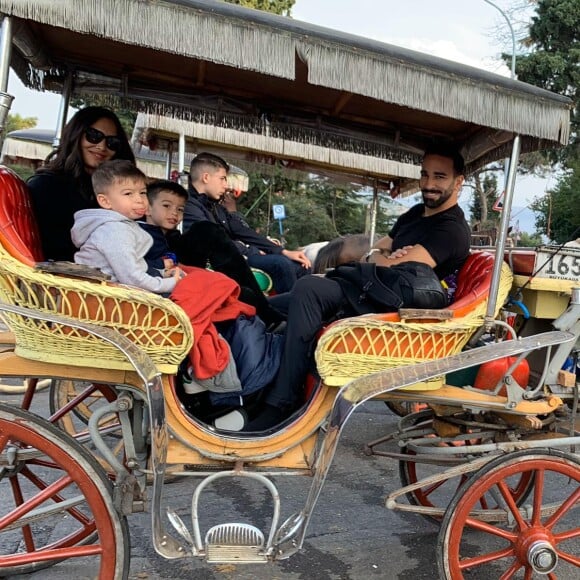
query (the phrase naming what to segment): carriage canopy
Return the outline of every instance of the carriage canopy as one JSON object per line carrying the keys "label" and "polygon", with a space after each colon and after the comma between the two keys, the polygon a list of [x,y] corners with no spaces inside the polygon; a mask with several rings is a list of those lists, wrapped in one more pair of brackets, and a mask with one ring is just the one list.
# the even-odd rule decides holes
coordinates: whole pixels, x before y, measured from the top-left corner
{"label": "carriage canopy", "polygon": [[[14,17],[12,66],[26,85],[41,90],[60,91],[71,74],[74,95],[96,92],[108,95],[113,105],[130,98],[140,111],[242,132],[248,142],[266,136],[318,148],[326,166],[356,166],[361,155],[369,160],[359,173],[384,177],[385,159],[391,176],[404,185],[409,178],[409,165],[416,165],[429,139],[446,137],[461,147],[470,169],[504,156],[515,133],[521,135],[523,151],[567,144],[569,133],[570,100],[524,83],[431,56],[263,12],[207,0],[60,0],[0,0],[0,12]],[[299,145],[289,157],[300,160]],[[328,150],[339,152],[332,159]]]}

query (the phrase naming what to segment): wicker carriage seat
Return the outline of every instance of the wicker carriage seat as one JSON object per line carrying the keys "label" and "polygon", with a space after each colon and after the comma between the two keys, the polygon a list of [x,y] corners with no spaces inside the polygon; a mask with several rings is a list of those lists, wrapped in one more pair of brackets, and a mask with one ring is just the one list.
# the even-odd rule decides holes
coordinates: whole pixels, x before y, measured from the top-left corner
{"label": "wicker carriage seat", "polygon": [[[344,319],[336,322],[328,327],[320,338],[316,352],[317,369],[325,384],[332,386],[342,386],[354,378],[393,367],[442,358],[460,352],[477,328],[481,327],[486,311],[495,255],[487,252],[475,252],[469,256],[459,273],[454,301],[446,310],[434,311],[402,310],[397,313],[375,314]],[[512,272],[504,261],[496,310],[496,314],[507,297],[512,281]],[[429,390],[439,388],[444,383],[441,377],[426,383],[422,383],[406,388],[413,390]]]}
{"label": "wicker carriage seat", "polygon": [[[169,300],[139,289],[111,283],[51,274],[35,268],[35,264],[42,259],[40,240],[26,184],[11,170],[0,166],[0,301],[46,313],[64,315],[83,322],[90,322],[119,331],[147,353],[161,372],[173,374],[192,346],[193,336],[190,322],[183,310]],[[97,338],[63,325],[53,325],[6,313],[5,319],[16,340],[15,353],[22,357],[43,362],[111,369],[132,370],[132,366],[117,349]]]}

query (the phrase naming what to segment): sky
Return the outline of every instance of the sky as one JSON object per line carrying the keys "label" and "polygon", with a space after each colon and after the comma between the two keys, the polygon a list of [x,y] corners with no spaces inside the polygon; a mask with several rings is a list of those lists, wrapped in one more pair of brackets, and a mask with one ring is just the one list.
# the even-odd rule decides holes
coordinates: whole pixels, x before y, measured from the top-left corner
{"label": "sky", "polygon": [[[501,52],[511,52],[511,41],[504,44],[498,40],[498,35],[509,38],[507,23],[497,10],[483,0],[404,0],[297,0],[292,11],[293,18],[326,27],[423,52],[508,76],[511,70],[500,59]],[[14,73],[10,73],[9,92],[16,96],[12,111],[25,116],[37,116],[39,128],[55,129],[59,102],[58,95],[35,93],[24,88]],[[554,179],[550,182],[534,178],[519,178],[516,186],[515,205],[524,207],[529,204],[535,196],[543,193],[548,185],[554,185]],[[505,11],[515,0],[494,0],[495,4]]]}

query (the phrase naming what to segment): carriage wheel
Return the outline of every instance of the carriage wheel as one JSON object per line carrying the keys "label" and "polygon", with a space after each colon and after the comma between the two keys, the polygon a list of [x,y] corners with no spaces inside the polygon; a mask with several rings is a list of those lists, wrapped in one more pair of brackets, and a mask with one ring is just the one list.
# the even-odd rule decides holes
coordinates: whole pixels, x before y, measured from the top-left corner
{"label": "carriage wheel", "polygon": [[[50,385],[49,398],[49,405],[52,422],[71,435],[75,436],[80,432],[85,430],[92,412],[101,405],[116,400],[117,394],[113,387],[106,385],[81,381],[65,380],[52,380]],[[102,424],[103,428],[119,425],[117,418],[106,418]],[[68,410],[63,413],[64,408]]]}
{"label": "carriage wheel", "polygon": [[73,439],[46,421],[28,412],[6,405],[0,405],[0,569],[3,576],[28,573],[68,560],[63,566],[66,577],[78,577],[87,573],[102,580],[127,579],[129,566],[129,541],[126,519],[116,512],[111,495],[112,485],[91,455]]}
{"label": "carriage wheel", "polygon": [[[440,508],[445,509],[457,491],[469,477],[468,475],[457,476],[405,493],[406,497],[411,505]],[[412,461],[399,460],[399,472],[400,482],[403,487],[416,483],[422,479],[440,472],[441,467]],[[513,478],[508,483],[510,492],[517,505],[521,505],[528,496],[533,486],[533,472],[527,472]],[[479,509],[492,509],[497,506],[497,497],[486,495],[480,499]],[[467,444],[476,444],[482,440],[477,438],[477,434],[474,434],[474,440],[459,440],[440,444],[450,447],[457,447]],[[420,514],[431,521],[441,522],[441,517]],[[400,451],[407,455],[416,456],[415,452],[405,447]],[[423,417],[418,417],[419,421]]]}
{"label": "carriage wheel", "polygon": [[[469,579],[521,577],[525,580],[541,575],[552,579],[578,577],[580,559],[580,460],[571,454],[546,449],[515,452],[491,461],[471,476],[469,480],[457,493],[446,511],[438,541],[438,567],[442,578],[455,580],[463,578],[467,570]],[[470,517],[470,513],[487,493],[494,490],[503,498],[503,520],[494,524]],[[531,472],[535,478],[530,507],[520,511],[510,494],[508,480],[520,476]]]}

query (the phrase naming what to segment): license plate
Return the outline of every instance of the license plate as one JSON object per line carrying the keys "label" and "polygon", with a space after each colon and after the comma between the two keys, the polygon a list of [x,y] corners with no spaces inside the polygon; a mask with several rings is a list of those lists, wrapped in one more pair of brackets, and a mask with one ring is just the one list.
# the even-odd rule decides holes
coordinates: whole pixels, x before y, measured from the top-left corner
{"label": "license plate", "polygon": [[538,276],[544,278],[558,279],[576,281],[580,281],[580,247],[564,247],[557,251],[558,247],[540,246],[536,256],[534,272]]}

